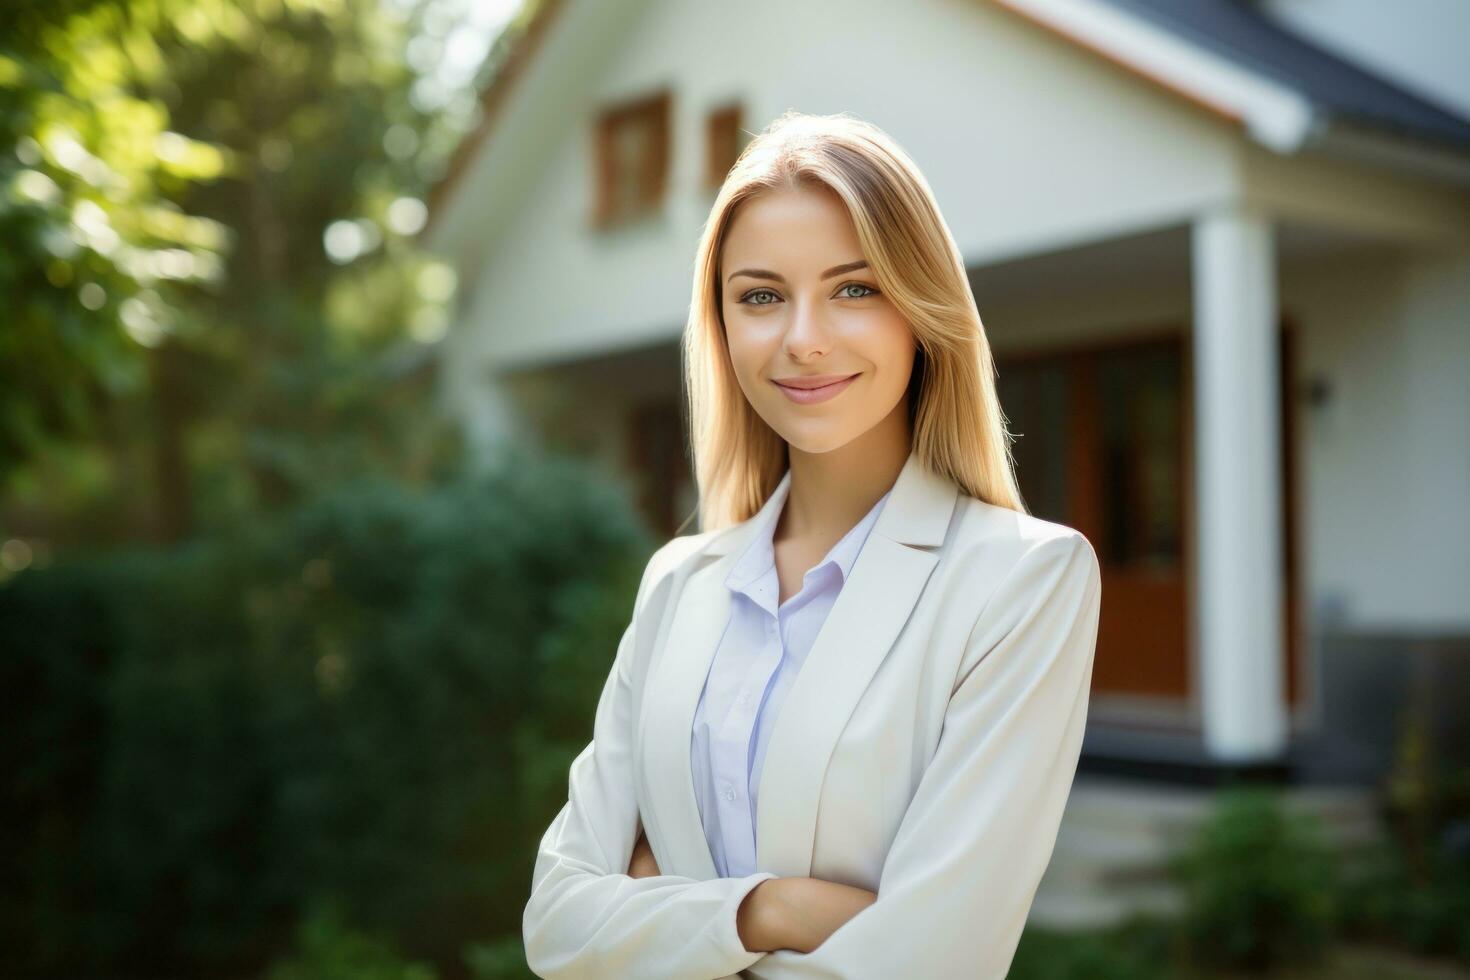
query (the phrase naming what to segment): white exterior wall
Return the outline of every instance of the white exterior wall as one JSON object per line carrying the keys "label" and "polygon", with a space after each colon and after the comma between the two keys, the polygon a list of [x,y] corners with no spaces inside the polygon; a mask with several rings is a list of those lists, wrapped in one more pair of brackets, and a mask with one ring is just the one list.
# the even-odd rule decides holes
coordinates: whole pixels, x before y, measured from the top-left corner
{"label": "white exterior wall", "polygon": [[[947,0],[900,6],[869,0],[837,6],[756,1],[736,7],[707,0],[650,0],[628,25],[611,64],[557,129],[551,155],[517,188],[520,203],[474,229],[484,249],[463,317],[450,343],[452,370],[484,378],[486,371],[583,355],[678,335],[687,314],[694,247],[710,201],[697,185],[703,168],[703,114],[714,105],[739,97],[746,110],[747,128],[758,129],[788,107],[811,112],[849,111],[890,131],[924,169],[963,253],[972,261],[1030,252],[1182,221],[1203,202],[1229,194],[1236,181],[1232,131],[1214,118],[992,5],[971,0]],[[665,85],[674,91],[673,173],[663,212],[636,225],[599,235],[588,226],[592,200],[591,122],[599,105]],[[588,0],[570,0],[551,33],[575,31]],[[558,39],[552,35],[540,55],[550,62]],[[470,193],[461,190],[458,207],[474,208]],[[462,228],[476,224],[461,214],[454,222]]]}
{"label": "white exterior wall", "polygon": [[1332,385],[1332,400],[1319,410],[1302,408],[1300,462],[1306,500],[1303,539],[1315,597],[1337,603],[1351,628],[1422,631],[1470,629],[1470,250],[1454,252],[1366,254],[1350,262],[1335,260],[1285,277],[1282,300],[1301,326],[1300,371],[1305,378],[1319,375]]}
{"label": "white exterior wall", "polygon": [[[1470,622],[1470,253],[1464,243],[1465,196],[1334,161],[1285,160],[1247,143],[1233,127],[982,0],[941,0],[902,6],[859,0],[842,7],[757,0],[736,8],[706,0],[568,0],[489,145],[463,180],[441,241],[457,255],[475,254],[464,310],[444,346],[445,397],[476,433],[494,431],[492,377],[501,371],[677,338],[687,311],[693,249],[709,203],[701,189],[704,112],[737,97],[753,130],[789,107],[815,112],[849,111],[887,129],[912,154],[928,178],[964,255],[975,265],[1167,226],[1183,227],[1210,205],[1243,197],[1292,220],[1399,242],[1400,251],[1285,265],[1279,277],[1281,303],[1301,328],[1297,377],[1324,376],[1335,394],[1325,410],[1301,409],[1297,463],[1301,599],[1309,608],[1335,600],[1353,627],[1465,630]],[[604,234],[592,231],[592,121],[600,105],[667,86],[674,92],[673,170],[664,210],[645,221]],[[977,293],[997,347],[1191,318],[1189,273],[1171,270],[1139,282],[1079,291],[1038,289],[1002,309]],[[1439,252],[1411,251],[1414,241],[1440,241]]]}

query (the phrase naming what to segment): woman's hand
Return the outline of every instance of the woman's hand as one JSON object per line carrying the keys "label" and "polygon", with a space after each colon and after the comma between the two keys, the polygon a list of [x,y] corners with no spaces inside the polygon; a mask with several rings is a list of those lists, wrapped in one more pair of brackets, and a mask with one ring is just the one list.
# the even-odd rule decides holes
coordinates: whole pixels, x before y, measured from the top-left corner
{"label": "woman's hand", "polygon": [[628,874],[634,878],[640,878],[659,875],[661,873],[644,833],[641,833],[635,845],[631,859]]}

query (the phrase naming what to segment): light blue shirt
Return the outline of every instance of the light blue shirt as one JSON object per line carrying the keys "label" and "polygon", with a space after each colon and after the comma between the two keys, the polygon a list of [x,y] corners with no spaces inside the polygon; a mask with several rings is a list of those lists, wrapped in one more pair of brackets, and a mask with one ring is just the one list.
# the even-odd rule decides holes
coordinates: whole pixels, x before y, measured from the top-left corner
{"label": "light blue shirt", "polygon": [[775,718],[887,498],[888,493],[805,574],[801,590],[778,606],[779,586],[772,539],[789,490],[789,478],[776,490],[783,498],[772,507],[764,525],[757,528],[724,582],[732,592],[732,610],[697,706],[691,736],[691,765],[703,829],[720,877],[741,877],[755,872],[755,821],[759,780],[769,735]]}

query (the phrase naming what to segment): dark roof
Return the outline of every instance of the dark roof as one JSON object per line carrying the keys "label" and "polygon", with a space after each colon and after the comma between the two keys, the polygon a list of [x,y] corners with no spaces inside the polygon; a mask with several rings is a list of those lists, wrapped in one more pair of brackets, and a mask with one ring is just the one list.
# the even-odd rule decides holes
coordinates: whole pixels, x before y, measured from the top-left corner
{"label": "dark roof", "polygon": [[1177,35],[1296,90],[1329,115],[1410,136],[1435,139],[1470,148],[1470,120],[1322,48],[1297,35],[1256,10],[1249,0],[1106,0],[1115,7],[1137,15]]}

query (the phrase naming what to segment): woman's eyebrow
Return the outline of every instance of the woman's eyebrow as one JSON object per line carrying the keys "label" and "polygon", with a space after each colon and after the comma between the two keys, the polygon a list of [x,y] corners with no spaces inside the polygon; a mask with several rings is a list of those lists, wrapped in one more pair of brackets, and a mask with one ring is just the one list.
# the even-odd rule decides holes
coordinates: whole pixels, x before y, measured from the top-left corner
{"label": "woman's eyebrow", "polygon": [[[786,280],[779,274],[769,270],[757,269],[745,269],[732,273],[729,277],[729,281],[738,276],[745,276],[760,279],[767,279],[785,284]],[[869,263],[865,259],[836,266],[825,271],[821,276],[822,281],[847,272],[869,267]]]}

